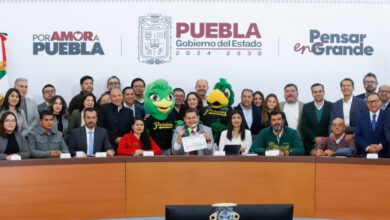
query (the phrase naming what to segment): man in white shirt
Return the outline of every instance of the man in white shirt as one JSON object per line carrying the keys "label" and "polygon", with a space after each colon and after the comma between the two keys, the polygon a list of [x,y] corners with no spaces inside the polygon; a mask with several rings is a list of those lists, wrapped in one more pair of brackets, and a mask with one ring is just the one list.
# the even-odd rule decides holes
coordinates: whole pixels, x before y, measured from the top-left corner
{"label": "man in white shirt", "polygon": [[136,118],[144,118],[145,114],[145,110],[144,107],[136,102],[135,101],[135,93],[133,88],[131,87],[125,87],[122,92],[123,94],[123,99],[124,101],[123,106],[132,110],[133,112],[133,117]]}
{"label": "man in white shirt", "polygon": [[300,133],[300,122],[302,114],[302,111],[304,103],[299,101],[298,100],[298,89],[296,85],[291,83],[292,84],[287,84],[284,88],[284,96],[286,101],[280,103],[280,109],[285,113],[287,121],[289,127],[296,130]]}

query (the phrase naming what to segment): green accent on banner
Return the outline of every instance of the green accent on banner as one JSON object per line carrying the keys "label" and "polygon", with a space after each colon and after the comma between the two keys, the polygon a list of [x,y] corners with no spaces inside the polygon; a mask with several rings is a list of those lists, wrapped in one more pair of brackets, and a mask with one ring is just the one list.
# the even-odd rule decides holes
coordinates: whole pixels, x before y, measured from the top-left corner
{"label": "green accent on banner", "polygon": [[6,75],[6,71],[0,71],[0,80]]}

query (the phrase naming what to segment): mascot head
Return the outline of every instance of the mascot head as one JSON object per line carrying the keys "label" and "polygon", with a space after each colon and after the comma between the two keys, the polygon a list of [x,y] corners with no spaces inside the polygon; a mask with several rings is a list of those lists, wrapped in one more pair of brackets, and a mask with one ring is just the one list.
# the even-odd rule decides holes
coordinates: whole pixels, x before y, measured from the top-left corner
{"label": "mascot head", "polygon": [[163,79],[159,79],[147,85],[145,91],[145,99],[144,103],[147,110],[153,117],[159,120],[165,120],[173,108],[175,103],[173,93],[171,86],[169,86],[167,81]]}
{"label": "mascot head", "polygon": [[228,83],[226,79],[220,77],[220,81],[215,84],[214,89],[208,96],[207,98],[207,102],[212,108],[217,109],[224,109],[231,106],[234,102],[234,93],[232,89],[231,84]]}

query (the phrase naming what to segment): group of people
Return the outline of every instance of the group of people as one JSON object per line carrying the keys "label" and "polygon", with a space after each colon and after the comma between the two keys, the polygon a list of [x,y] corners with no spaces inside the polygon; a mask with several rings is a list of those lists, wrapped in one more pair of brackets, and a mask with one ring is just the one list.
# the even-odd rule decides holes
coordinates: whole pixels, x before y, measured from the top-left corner
{"label": "group of people", "polygon": [[[368,153],[376,154],[380,157],[390,157],[389,145],[390,141],[390,116],[388,116],[390,95],[390,87],[382,84],[377,91],[378,83],[375,74],[369,73],[362,78],[366,92],[354,97],[354,81],[348,78],[342,79],[339,86],[344,97],[334,103],[324,100],[325,90],[322,84],[316,83],[311,86],[311,92],[314,100],[305,104],[298,100],[298,87],[294,84],[287,84],[284,88],[284,101],[280,103],[276,94],[270,94],[265,97],[261,92],[244,89],[241,93],[241,102],[235,107],[229,109],[228,119],[225,123],[227,128],[215,139],[211,128],[205,125],[203,118],[204,110],[210,104],[206,102],[209,88],[207,80],[201,79],[196,82],[195,91],[186,94],[182,88],[173,88],[174,105],[173,110],[165,120],[158,120],[150,116],[144,105],[145,99],[156,99],[156,97],[144,97],[145,83],[143,79],[137,78],[132,81],[131,85],[122,89],[120,79],[112,75],[107,81],[107,91],[97,99],[93,92],[93,77],[84,75],[80,80],[80,93],[72,98],[68,106],[63,97],[56,94],[55,86],[47,84],[42,87],[42,95],[45,101],[38,105],[31,99],[27,97],[28,87],[27,79],[17,78],[13,87],[8,90],[0,108],[0,159],[12,159],[14,155],[23,158],[39,158],[58,157],[65,152],[80,157],[94,156],[98,152],[105,152],[107,156],[122,155],[142,155],[146,150],[156,155],[212,155],[217,151],[225,151],[225,145],[239,145],[241,154],[250,154],[267,155],[269,151],[276,152],[281,156],[298,155],[331,156],[337,155],[366,157]],[[206,143],[204,148],[188,152],[184,150],[183,138],[200,134]]]}

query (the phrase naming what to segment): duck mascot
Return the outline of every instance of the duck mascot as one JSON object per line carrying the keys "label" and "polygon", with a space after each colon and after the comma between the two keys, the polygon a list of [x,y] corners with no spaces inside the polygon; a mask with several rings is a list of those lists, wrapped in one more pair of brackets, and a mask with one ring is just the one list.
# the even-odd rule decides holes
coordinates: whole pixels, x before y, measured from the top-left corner
{"label": "duck mascot", "polygon": [[220,78],[220,81],[215,84],[214,88],[208,96],[207,99],[208,106],[202,109],[200,113],[200,118],[204,125],[211,127],[213,134],[215,142],[218,143],[220,135],[222,131],[227,129],[229,115],[230,109],[231,111],[231,106],[234,102],[234,93],[231,84],[227,82],[227,80],[223,78]]}
{"label": "duck mascot", "polygon": [[174,124],[174,119],[171,113],[173,109],[175,102],[173,94],[173,90],[166,80],[162,79],[159,79],[151,83],[146,86],[144,104],[147,111],[150,115],[145,122],[145,128],[147,132],[153,139],[158,145],[161,149],[163,154],[169,154],[171,146]]}

